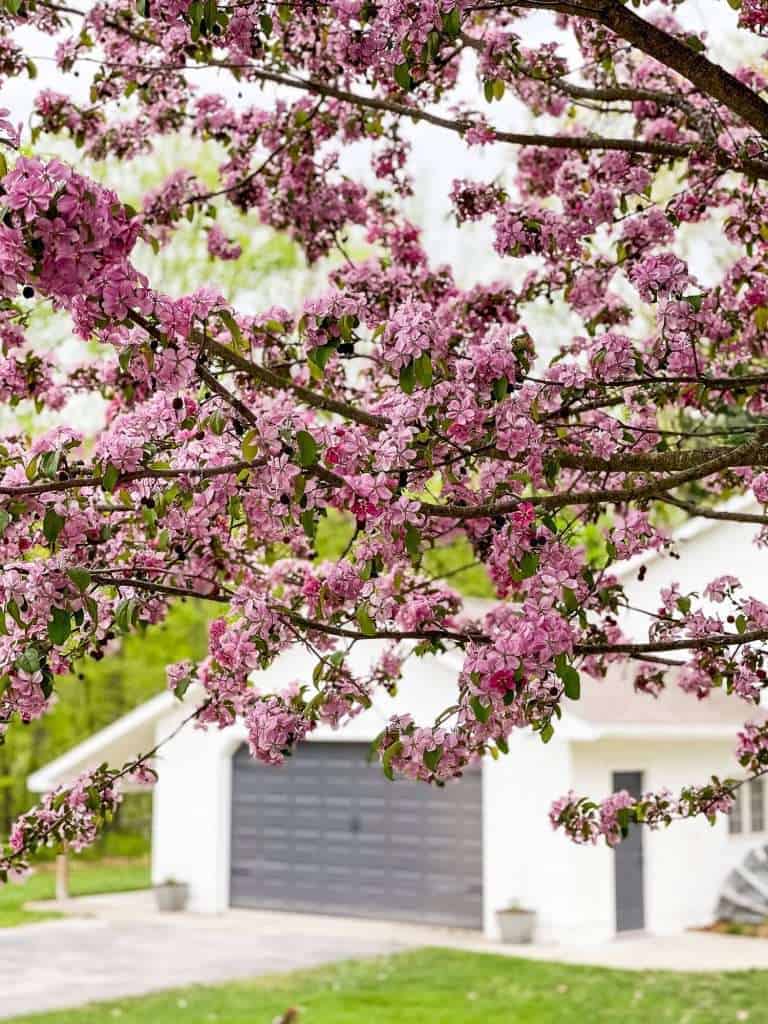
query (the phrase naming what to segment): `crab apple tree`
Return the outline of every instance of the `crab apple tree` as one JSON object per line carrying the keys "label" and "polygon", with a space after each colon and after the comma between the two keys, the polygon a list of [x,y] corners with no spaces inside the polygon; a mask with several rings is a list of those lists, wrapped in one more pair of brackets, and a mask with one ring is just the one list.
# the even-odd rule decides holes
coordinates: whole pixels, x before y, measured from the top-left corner
{"label": "crab apple tree", "polygon": [[[340,726],[397,685],[405,659],[449,650],[461,658],[454,701],[431,725],[394,715],[375,744],[384,772],[443,786],[481,756],[506,754],[512,730],[529,729],[550,740],[564,705],[622,661],[633,667],[637,700],[651,700],[670,684],[703,701],[716,686],[744,703],[745,727],[734,740],[745,778],[697,780],[681,792],[562,797],[550,817],[576,841],[617,843],[633,821],[653,826],[728,810],[738,785],[768,770],[768,729],[754,715],[767,681],[768,608],[735,576],[715,578],[700,595],[668,586],[648,611],[647,639],[624,636],[619,620],[628,600],[618,568],[642,552],[671,546],[670,515],[732,519],[761,546],[768,542],[768,106],[760,63],[721,65],[709,47],[726,23],[755,54],[768,30],[767,0],[712,1],[702,25],[688,0],[426,0],[265,2],[261,0],[0,0],[0,92],[29,78],[31,117],[0,109],[0,398],[32,414],[0,440],[0,728],[4,733],[47,714],[60,676],[78,659],[102,656],[116,636],[161,621],[174,601],[187,596],[220,605],[203,662],[168,665],[168,684],[180,698],[193,683],[205,696],[191,717],[201,729],[245,722],[252,756],[276,768],[320,722]],[[324,289],[296,309],[241,310],[205,283],[178,298],[165,293],[139,268],[138,247],[166,247],[189,217],[203,227],[211,260],[238,261],[242,247],[222,226],[222,213],[250,216],[289,238],[326,271]],[[506,162],[508,176],[457,177],[443,198],[459,231],[482,230],[508,274],[464,287],[455,268],[434,263],[406,211],[415,187],[412,159],[426,131]],[[21,868],[40,844],[88,844],[117,804],[121,778],[153,779],[150,750],[119,770],[102,767],[52,794],[18,821],[0,857],[1,876]],[[216,144],[215,183],[183,165],[133,207],[82,169],[86,162],[149,159],[165,139]],[[485,570],[496,599],[486,612],[471,612],[429,555],[455,541]],[[258,673],[296,644],[316,660],[313,675],[281,693],[261,693]],[[40,344],[32,311],[57,310],[87,353],[76,366]],[[683,240],[691,230],[722,241],[722,258],[706,281],[686,261]],[[560,312],[567,336],[556,348],[534,343],[530,312],[547,303]],[[58,90],[36,84],[29,38],[53,39]],[[341,557],[319,560],[315,536],[328,520],[349,531]],[[66,414],[71,402],[90,396],[107,409],[100,427],[84,430]],[[351,669],[350,649],[376,639],[389,642],[367,675]],[[719,498],[751,492],[758,512],[718,510]],[[350,173],[344,155],[353,146],[366,153],[367,167]]]}

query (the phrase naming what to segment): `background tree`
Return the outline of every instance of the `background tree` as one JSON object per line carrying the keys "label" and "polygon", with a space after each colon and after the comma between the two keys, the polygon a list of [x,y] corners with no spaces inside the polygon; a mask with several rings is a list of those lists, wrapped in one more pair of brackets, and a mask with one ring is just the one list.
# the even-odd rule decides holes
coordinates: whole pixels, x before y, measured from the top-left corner
{"label": "background tree", "polygon": [[[728,16],[754,37],[768,33],[764,0],[730,0],[697,27],[686,0],[631,5],[612,0],[271,3],[108,0],[88,10],[41,0],[4,0],[0,73],[15,78],[33,72],[23,40],[32,27],[56,38],[60,74],[88,76],[88,93],[39,91],[28,139],[5,114],[0,271],[3,397],[55,411],[100,394],[104,421],[87,432],[62,423],[32,438],[10,433],[0,450],[2,720],[9,727],[44,716],[58,677],[80,658],[98,656],[115,636],[164,620],[173,598],[192,596],[223,608],[211,627],[206,658],[169,665],[168,683],[180,697],[194,680],[206,693],[196,724],[226,727],[242,715],[254,757],[275,765],[321,721],[340,724],[398,681],[403,658],[454,648],[464,656],[455,702],[429,727],[395,716],[376,743],[384,771],[442,784],[484,753],[505,753],[510,730],[527,727],[550,739],[565,699],[579,699],[582,671],[597,678],[616,660],[637,664],[637,689],[656,695],[671,676],[696,699],[718,686],[754,706],[764,687],[768,609],[730,576],[711,581],[702,596],[667,587],[649,613],[648,639],[625,638],[617,620],[627,600],[613,567],[644,550],[667,547],[664,510],[739,521],[763,543],[768,516],[714,508],[722,496],[745,491],[768,504],[766,401],[768,105],[758,64],[725,68],[709,57],[707,29]],[[141,247],[161,249],[191,217],[203,225],[212,257],[236,262],[243,246],[225,227],[233,210],[289,235],[311,264],[338,253],[324,293],[297,308],[246,309],[206,283],[176,296],[141,270]],[[525,270],[516,279],[459,286],[449,266],[432,266],[407,215],[410,152],[426,125],[474,147],[517,154],[513,181],[456,179],[449,196],[457,223],[488,219],[497,255]],[[120,777],[152,778],[151,751],[119,770],[98,769],[19,819],[11,834],[3,865],[12,869],[43,841],[90,842],[117,803]],[[613,795],[599,804],[569,794],[552,809],[552,820],[576,839],[618,841],[631,819],[653,825],[728,809],[740,780],[711,780],[675,794]],[[40,153],[45,134],[69,138],[89,160],[154,153],[160,139],[211,141],[223,152],[212,182],[179,168],[134,206],[72,164]],[[486,572],[499,603],[481,617],[466,613],[439,551],[448,541]],[[32,311],[45,304],[69,317],[75,336],[101,346],[78,366],[35,346]],[[303,686],[264,696],[252,676],[293,643],[313,651],[317,668]],[[536,308],[551,302],[568,309],[569,337],[552,359],[542,359],[529,327]],[[767,770],[768,729],[748,723],[737,741],[747,778]],[[700,270],[684,257],[686,240],[725,233],[731,254]],[[349,646],[379,637],[393,643],[367,678],[356,677],[347,664]],[[537,116],[535,132],[516,131],[493,118],[506,93]],[[317,559],[317,539],[347,524],[334,559]],[[546,42],[527,46],[531,13],[550,12]],[[349,173],[349,152],[368,146],[370,173]]]}

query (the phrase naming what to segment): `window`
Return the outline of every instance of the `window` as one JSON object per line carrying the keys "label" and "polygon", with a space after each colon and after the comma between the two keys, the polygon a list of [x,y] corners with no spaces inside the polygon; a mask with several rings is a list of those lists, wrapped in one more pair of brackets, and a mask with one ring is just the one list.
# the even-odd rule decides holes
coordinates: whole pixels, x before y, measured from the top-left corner
{"label": "window", "polygon": [[751,780],[748,786],[749,791],[750,813],[750,830],[753,832],[760,832],[764,830],[765,826],[765,807],[764,780],[760,778]]}
{"label": "window", "polygon": [[733,835],[748,832],[757,833],[766,831],[765,788],[763,778],[751,780],[746,787],[739,788],[734,795],[734,803],[728,818],[729,833]]}
{"label": "window", "polygon": [[729,834],[740,834],[743,830],[743,792],[741,788],[734,793],[734,802],[728,817]]}

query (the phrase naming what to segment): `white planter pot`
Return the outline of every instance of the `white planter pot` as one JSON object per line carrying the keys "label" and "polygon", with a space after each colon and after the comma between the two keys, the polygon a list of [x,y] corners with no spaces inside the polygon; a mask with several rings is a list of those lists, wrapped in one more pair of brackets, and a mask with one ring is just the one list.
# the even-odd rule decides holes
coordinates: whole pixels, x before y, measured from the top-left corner
{"label": "white planter pot", "polygon": [[188,895],[188,886],[185,884],[162,884],[154,887],[155,898],[158,910],[162,912],[175,912],[182,911],[186,906]]}
{"label": "white planter pot", "polygon": [[524,944],[532,942],[536,918],[535,912],[524,910],[499,910],[496,914],[502,942],[509,944]]}

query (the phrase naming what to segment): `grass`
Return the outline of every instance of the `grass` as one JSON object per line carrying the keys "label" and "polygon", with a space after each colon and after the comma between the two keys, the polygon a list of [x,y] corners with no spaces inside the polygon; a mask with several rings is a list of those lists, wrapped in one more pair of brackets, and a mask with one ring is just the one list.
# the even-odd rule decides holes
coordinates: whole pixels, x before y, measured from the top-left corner
{"label": "grass", "polygon": [[726,1024],[738,1021],[763,1024],[768,1020],[765,973],[754,971],[717,974],[680,974],[669,972],[632,972],[535,962],[492,955],[435,949],[426,949],[375,960],[342,962],[328,967],[213,987],[200,986],[144,997],[13,1019],[9,1024],[106,1024],[116,1019],[122,1024],[269,1024],[292,1007],[298,1008],[297,1024],[585,1024]]}
{"label": "grass", "polygon": [[[70,863],[70,894],[74,896],[141,889],[149,887],[150,875],[148,858],[137,859],[97,862],[73,859]],[[36,868],[35,873],[18,883],[11,883],[0,887],[0,927],[9,927],[37,922],[59,916],[54,912],[31,911],[23,909],[26,901],[53,899],[55,894],[54,867],[50,864],[43,864]]]}

